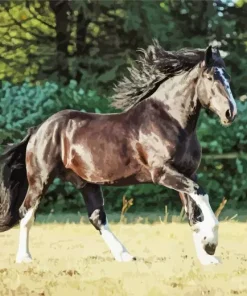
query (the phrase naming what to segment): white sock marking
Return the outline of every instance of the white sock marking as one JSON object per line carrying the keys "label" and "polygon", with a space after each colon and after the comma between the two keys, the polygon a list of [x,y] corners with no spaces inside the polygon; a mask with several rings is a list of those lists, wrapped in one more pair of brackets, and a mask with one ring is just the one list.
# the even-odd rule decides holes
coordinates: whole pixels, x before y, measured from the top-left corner
{"label": "white sock marking", "polygon": [[201,242],[201,235],[195,232],[193,232],[193,238],[196,250],[197,256],[201,264],[204,265],[216,264],[220,263],[218,259],[214,256],[207,254],[203,247],[203,246]]}
{"label": "white sock marking", "polygon": [[29,251],[29,232],[34,220],[34,216],[35,210],[36,209],[32,208],[28,210],[25,216],[20,222],[20,227],[19,242],[18,251],[16,257],[16,261],[17,263],[28,262],[32,261],[31,255]]}
{"label": "white sock marking", "polygon": [[218,246],[218,226],[219,222],[213,212],[211,207],[209,203],[209,199],[208,195],[203,195],[191,194],[191,196],[196,203],[200,208],[203,214],[204,218],[203,222],[198,222],[192,226],[193,234],[194,241],[198,258],[202,264],[206,264],[217,263],[218,260],[214,256],[208,255],[204,249],[206,245],[213,245]]}
{"label": "white sock marking", "polygon": [[209,198],[207,194],[203,195],[194,194],[190,194],[191,198],[194,200],[201,210],[203,214],[204,218],[204,220],[209,227],[213,227],[213,228],[218,225],[218,221],[209,203]]}
{"label": "white sock marking", "polygon": [[133,256],[130,255],[126,249],[122,244],[115,236],[111,231],[107,223],[106,225],[102,226],[100,231],[103,239],[109,248],[114,257],[116,261],[123,262],[131,261],[133,260]]}

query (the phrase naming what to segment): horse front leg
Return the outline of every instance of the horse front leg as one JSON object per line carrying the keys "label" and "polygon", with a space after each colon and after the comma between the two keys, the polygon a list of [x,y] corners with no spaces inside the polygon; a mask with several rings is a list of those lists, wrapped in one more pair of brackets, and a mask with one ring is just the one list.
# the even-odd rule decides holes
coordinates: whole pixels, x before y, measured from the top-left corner
{"label": "horse front leg", "polygon": [[[185,210],[188,220],[190,226],[192,226],[197,222],[202,222],[203,220],[203,215],[201,210],[197,205],[193,199],[187,194],[185,193],[179,192],[179,194],[180,198]],[[195,174],[189,177],[192,181],[193,181],[197,183],[197,175]]]}
{"label": "horse front leg", "polygon": [[[192,219],[191,228],[193,232],[193,238],[196,250],[197,256],[202,265],[215,264],[219,263],[219,260],[213,256],[215,252],[216,248],[218,244],[218,227],[219,223],[210,205],[208,196],[198,184],[194,181],[188,178],[174,169],[170,166],[166,166],[162,171],[158,170],[153,170],[153,182],[171,188],[179,192],[189,195],[200,209],[201,213],[199,221],[193,220]],[[183,202],[183,196],[179,195],[181,196]],[[186,210],[188,213],[188,206]]]}
{"label": "horse front leg", "polygon": [[107,219],[104,208],[104,203],[103,194],[99,185],[87,183],[81,190],[87,208],[89,220],[94,227],[100,232],[101,236],[106,244],[109,248],[112,254],[116,261],[122,262],[126,262],[131,261],[135,259],[127,250],[124,246],[111,231],[109,227]]}

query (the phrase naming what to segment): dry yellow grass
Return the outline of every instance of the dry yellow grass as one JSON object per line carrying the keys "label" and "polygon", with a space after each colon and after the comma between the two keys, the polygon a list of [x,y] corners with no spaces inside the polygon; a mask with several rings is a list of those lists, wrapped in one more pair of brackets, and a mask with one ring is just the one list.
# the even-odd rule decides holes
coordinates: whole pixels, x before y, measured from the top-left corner
{"label": "dry yellow grass", "polygon": [[34,261],[28,265],[18,265],[14,263],[18,240],[19,229],[14,229],[0,235],[1,244],[0,269],[0,295],[6,296],[11,295],[52,295],[85,296],[90,295],[113,296],[133,295],[137,296],[180,295],[247,295],[247,223],[223,222],[220,225],[220,244],[216,255],[222,258],[224,264],[217,266],[202,267],[198,262],[195,254],[189,227],[186,223],[158,224],[113,225],[112,229],[127,247],[130,252],[138,257],[138,261],[127,263],[118,263],[114,261],[100,236],[91,225],[79,224],[47,224],[34,226],[31,231],[31,250]]}

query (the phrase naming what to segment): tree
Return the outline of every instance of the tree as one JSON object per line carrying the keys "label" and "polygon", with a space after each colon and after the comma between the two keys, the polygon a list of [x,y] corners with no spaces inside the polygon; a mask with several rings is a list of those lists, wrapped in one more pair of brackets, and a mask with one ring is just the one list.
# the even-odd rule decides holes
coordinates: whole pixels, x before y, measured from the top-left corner
{"label": "tree", "polygon": [[69,68],[68,53],[68,49],[70,40],[70,36],[69,23],[70,25],[69,15],[71,11],[68,0],[50,0],[50,6],[52,11],[54,12],[55,17],[56,43],[56,66],[54,70],[57,70],[59,78],[63,78],[67,84],[69,80]]}
{"label": "tree", "polygon": [[[92,112],[112,112],[105,97],[112,94],[113,84],[127,72],[127,66],[135,61],[137,48],[146,47],[151,43],[153,38],[157,38],[167,50],[175,50],[184,47],[196,47],[205,48],[210,43],[219,45],[226,62],[227,70],[232,75],[232,89],[237,99],[241,96],[238,105],[240,116],[230,129],[220,128],[215,116],[207,117],[204,111],[200,119],[198,132],[204,155],[199,174],[200,182],[214,198],[216,206],[224,194],[235,197],[237,201],[246,200],[246,192],[247,188],[245,175],[247,167],[246,153],[247,149],[246,131],[247,113],[245,96],[247,92],[247,62],[246,55],[247,25],[246,21],[247,7],[246,0],[231,1],[221,0],[208,1],[174,0],[157,1],[91,0],[80,1],[74,0],[17,0],[15,1],[2,1],[0,5],[0,79],[13,82],[10,84],[2,83],[0,100],[0,138],[3,143],[20,140],[28,126],[37,124],[58,110],[65,108],[74,108]],[[178,198],[171,199],[171,195],[178,196],[175,192],[168,191],[160,186],[147,185],[127,188],[104,188],[108,200],[107,205],[115,210],[121,208],[121,200],[114,197],[124,195],[138,197],[134,203],[139,208],[144,207],[160,206],[172,200],[172,205],[181,206]],[[60,200],[63,200],[65,194],[74,196],[75,192],[69,187],[55,185],[53,187],[53,196],[61,195]],[[63,202],[63,206],[67,209],[68,203]],[[28,77],[31,83],[24,82]]]}

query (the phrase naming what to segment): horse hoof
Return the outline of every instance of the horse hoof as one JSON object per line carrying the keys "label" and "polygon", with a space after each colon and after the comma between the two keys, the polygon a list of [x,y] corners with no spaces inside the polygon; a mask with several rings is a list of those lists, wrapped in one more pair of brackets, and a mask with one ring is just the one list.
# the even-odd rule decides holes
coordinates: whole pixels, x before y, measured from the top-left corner
{"label": "horse hoof", "polygon": [[201,264],[204,265],[217,265],[221,263],[219,259],[214,256],[208,256],[202,259],[204,260],[201,260]]}
{"label": "horse hoof", "polygon": [[16,258],[16,263],[31,263],[32,261],[32,259],[30,255],[28,254],[24,254],[26,255],[18,256]]}
{"label": "horse hoof", "polygon": [[127,252],[122,252],[124,253],[121,253],[119,257],[115,259],[119,262],[126,262],[135,261],[136,259],[137,258],[131,255]]}

